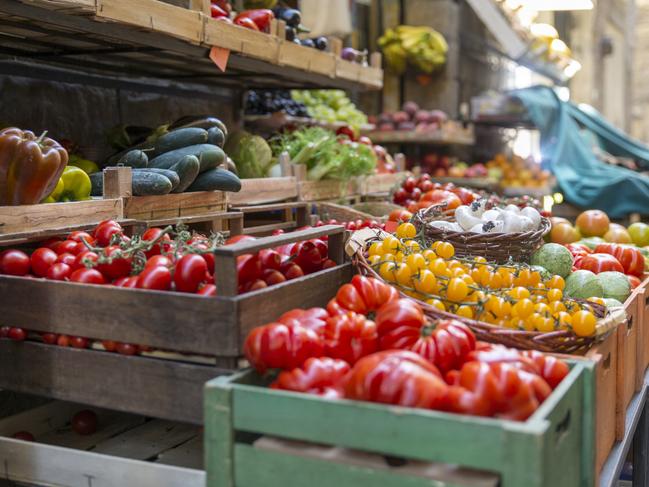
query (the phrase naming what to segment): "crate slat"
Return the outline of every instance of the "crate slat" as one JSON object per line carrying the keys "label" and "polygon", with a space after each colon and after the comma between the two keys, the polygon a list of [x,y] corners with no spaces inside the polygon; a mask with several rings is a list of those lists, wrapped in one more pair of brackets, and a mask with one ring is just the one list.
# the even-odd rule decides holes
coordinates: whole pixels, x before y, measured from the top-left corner
{"label": "crate slat", "polygon": [[228,203],[233,206],[256,205],[295,199],[298,195],[297,182],[295,177],[277,177],[275,178],[263,178],[241,179],[242,186],[241,191],[236,193],[230,193],[228,196]]}

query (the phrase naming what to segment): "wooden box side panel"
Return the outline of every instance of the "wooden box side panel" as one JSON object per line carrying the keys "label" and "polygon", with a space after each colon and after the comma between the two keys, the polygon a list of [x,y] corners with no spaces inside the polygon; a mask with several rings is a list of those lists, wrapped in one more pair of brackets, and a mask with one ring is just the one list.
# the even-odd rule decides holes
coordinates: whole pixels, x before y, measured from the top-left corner
{"label": "wooden box side panel", "polygon": [[349,189],[349,183],[343,181],[327,180],[321,181],[302,181],[298,183],[299,191],[299,197],[300,201],[315,201],[341,198],[350,194]]}
{"label": "wooden box side panel", "polygon": [[45,345],[33,342],[16,343],[5,339],[0,341],[0,387],[14,391],[34,394],[121,411],[168,419],[200,424],[203,416],[202,391],[205,382],[227,372],[216,367],[140,357],[130,357],[119,354]]}
{"label": "wooden box side panel", "polygon": [[155,0],[97,0],[97,14],[98,18],[134,25],[149,30],[174,36],[191,42],[198,45],[203,37],[203,20],[200,12],[179,7]]}
{"label": "wooden box side panel", "polygon": [[271,62],[276,62],[279,55],[279,45],[280,41],[278,37],[233,25],[204,16],[204,34],[202,42],[209,46],[215,46],[227,49],[255,58]]}
{"label": "wooden box side panel", "polygon": [[649,366],[649,279],[647,279],[639,289],[638,293],[639,295],[639,301],[640,319],[642,322],[643,333],[642,334],[642,365],[644,372]]}
{"label": "wooden box side panel", "polygon": [[12,206],[0,206],[0,235],[12,233],[32,232],[38,230],[47,230],[72,226],[97,223],[106,219],[123,219],[123,204],[120,198],[114,199],[96,199],[85,201],[75,202]]}
{"label": "wooden box side panel", "polygon": [[124,212],[127,218],[146,220],[191,216],[197,216],[227,210],[227,196],[225,192],[215,191],[213,192],[197,192],[161,195],[162,196],[136,196],[125,199],[125,205]]}
{"label": "wooden box side panel", "polygon": [[625,308],[627,313],[627,317],[626,321],[618,326],[618,369],[617,392],[616,397],[618,401],[618,422],[617,427],[619,440],[624,436],[625,419],[625,414],[621,414],[622,410],[625,412],[635,393],[636,387],[636,374],[637,370],[636,359],[637,344],[638,318],[637,294],[635,292],[625,303]]}
{"label": "wooden box side panel", "polygon": [[228,203],[233,206],[238,205],[253,205],[269,203],[289,200],[297,198],[298,194],[297,181],[295,177],[279,177],[275,178],[267,178],[241,179],[242,187],[240,192],[236,193],[230,193],[228,196]]}

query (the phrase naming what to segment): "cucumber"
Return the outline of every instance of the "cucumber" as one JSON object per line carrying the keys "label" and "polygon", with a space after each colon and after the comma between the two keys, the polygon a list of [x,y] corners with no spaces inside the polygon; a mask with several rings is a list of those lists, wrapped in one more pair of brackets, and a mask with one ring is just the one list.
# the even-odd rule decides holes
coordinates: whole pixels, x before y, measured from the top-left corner
{"label": "cucumber", "polygon": [[138,149],[127,151],[120,159],[117,164],[127,166],[134,168],[146,168],[149,162],[147,154],[143,151]]}
{"label": "cucumber", "polygon": [[200,164],[200,173],[216,168],[222,164],[226,159],[225,153],[220,149],[216,150],[211,150],[202,152],[199,158]]}
{"label": "cucumber", "polygon": [[222,191],[239,192],[241,188],[241,181],[236,175],[224,169],[219,168],[209,170],[198,175],[195,181],[190,186],[187,191],[189,192],[208,191]]}
{"label": "cucumber", "polygon": [[[207,140],[208,143],[216,145],[221,148],[223,148],[225,141],[225,136],[222,130],[218,127],[211,127],[207,132],[208,135]],[[184,130],[189,130],[188,128]]]}
{"label": "cucumber", "polygon": [[182,128],[170,132],[162,136],[156,141],[155,148],[155,155],[159,155],[178,149],[194,145],[206,143],[208,140],[208,133],[205,129],[199,128]]}
{"label": "cucumber", "polygon": [[180,183],[180,178],[178,173],[173,170],[169,169],[151,168],[145,168],[141,169],[135,169],[135,171],[139,171],[152,172],[163,175],[169,179],[172,185],[172,192],[176,189]]}
{"label": "cucumber", "polygon": [[91,196],[96,196],[100,197],[103,196],[103,172],[99,171],[89,175],[91,183]]}
{"label": "cucumber", "polygon": [[176,172],[180,179],[180,183],[175,189],[171,190],[176,193],[184,192],[194,181],[200,172],[200,163],[198,158],[192,154],[184,157],[178,162],[171,167],[171,170]]}
{"label": "cucumber", "polygon": [[164,195],[170,193],[172,189],[172,182],[165,176],[156,172],[146,171],[134,171],[132,174],[132,192],[134,196]]}
{"label": "cucumber", "polygon": [[223,160],[226,156],[218,146],[210,144],[198,144],[177,149],[158,156],[149,161],[149,167],[168,169],[179,161],[184,157],[188,155],[193,155],[199,158],[203,152],[210,151],[215,151]]}
{"label": "cucumber", "polygon": [[226,125],[218,118],[207,115],[199,115],[197,116],[186,116],[176,121],[169,126],[169,130],[174,130],[179,128],[198,127],[206,129],[206,130],[212,127],[218,127],[223,133],[226,138],[227,138],[228,133]]}

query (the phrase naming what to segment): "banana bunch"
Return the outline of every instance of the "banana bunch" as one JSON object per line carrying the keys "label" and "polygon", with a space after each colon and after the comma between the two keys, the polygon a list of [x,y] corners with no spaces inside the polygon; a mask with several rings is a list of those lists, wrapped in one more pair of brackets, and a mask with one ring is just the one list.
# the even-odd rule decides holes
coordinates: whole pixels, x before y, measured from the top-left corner
{"label": "banana bunch", "polygon": [[405,70],[408,63],[426,73],[430,73],[446,63],[446,54],[448,50],[448,44],[442,35],[432,28],[423,26],[410,26],[403,25],[387,29],[383,36],[378,40],[388,67],[397,74],[402,74]]}

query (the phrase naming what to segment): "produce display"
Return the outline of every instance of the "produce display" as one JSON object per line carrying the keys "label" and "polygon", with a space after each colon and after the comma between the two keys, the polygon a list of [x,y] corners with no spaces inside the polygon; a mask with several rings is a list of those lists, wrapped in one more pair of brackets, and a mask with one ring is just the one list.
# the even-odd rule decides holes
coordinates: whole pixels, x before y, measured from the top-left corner
{"label": "produce display", "polygon": [[408,64],[425,73],[431,73],[445,64],[448,45],[444,37],[438,32],[430,27],[422,26],[415,26],[401,25],[394,28],[387,29],[379,41],[386,63],[389,69],[398,74],[404,73]]}
{"label": "produce display", "polygon": [[302,103],[293,99],[289,90],[263,91],[256,91],[252,90],[248,92],[245,109],[245,113],[251,115],[262,115],[283,112],[290,116],[301,117],[308,117],[309,113],[306,106]]}
{"label": "produce display", "polygon": [[292,164],[303,164],[307,166],[307,179],[314,181],[325,179],[347,180],[352,177],[373,173],[377,165],[377,156],[372,146],[352,141],[348,136],[338,136],[335,132],[319,127],[304,127],[289,133],[281,134],[271,140],[271,145],[274,155],[278,156],[284,152],[289,154]]}
{"label": "produce display", "polygon": [[358,131],[360,127],[368,123],[367,116],[354,105],[354,104],[342,90],[292,90],[291,95],[294,100],[306,106],[309,116],[317,120],[329,123],[342,122],[350,126]]}
{"label": "produce display", "polygon": [[477,341],[471,330],[458,320],[428,320],[419,305],[410,299],[401,299],[393,287],[377,279],[356,275],[350,283],[342,286],[326,308],[297,309],[287,312],[274,322],[254,329],[246,338],[244,349],[245,356],[260,374],[270,369],[281,369],[270,387],[294,392],[321,395],[333,400],[341,398],[523,421],[531,415],[568,373],[568,365],[559,359],[536,352],[523,352]]}
{"label": "produce display", "polygon": [[440,110],[425,110],[420,108],[418,104],[412,101],[408,101],[403,105],[401,110],[393,113],[383,113],[370,119],[371,123],[376,123],[378,131],[389,131],[398,130],[402,131],[429,132],[434,132],[440,130],[442,126],[448,119],[447,114]]}
{"label": "produce display", "polygon": [[[120,165],[132,167],[132,195],[137,196],[163,195],[173,193],[204,191],[223,191],[238,192],[241,188],[241,183],[223,149],[228,132],[225,124],[215,117],[201,116],[181,119],[169,126],[163,126],[140,133],[139,141],[133,145],[134,140],[124,131],[125,139],[114,145],[123,149],[106,160],[104,167]],[[93,196],[103,196],[103,174],[99,172],[90,175]]]}
{"label": "produce display", "polygon": [[432,182],[431,176],[425,173],[417,178],[410,176],[404,179],[400,187],[393,192],[392,199],[394,203],[403,206],[413,213],[420,209],[428,208],[432,206],[441,205],[445,205],[445,210],[453,210],[462,205],[468,205],[481,197],[478,193],[470,189],[462,187],[456,187],[453,183],[442,184]]}
{"label": "produce display", "polygon": [[533,188],[546,187],[551,184],[551,173],[540,168],[540,165],[531,160],[515,155],[508,159],[504,154],[497,154],[492,161],[487,162],[486,166],[489,174],[500,182],[501,187],[506,188]]}

